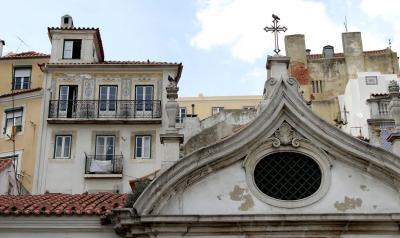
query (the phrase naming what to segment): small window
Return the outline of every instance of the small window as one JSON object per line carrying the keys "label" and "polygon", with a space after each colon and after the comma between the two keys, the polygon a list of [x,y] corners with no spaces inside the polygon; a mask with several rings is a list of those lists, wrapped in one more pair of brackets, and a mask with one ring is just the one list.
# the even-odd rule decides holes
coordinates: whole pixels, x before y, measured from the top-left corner
{"label": "small window", "polygon": [[322,93],[323,91],[322,85],[322,81],[320,80],[314,80],[310,82],[313,84],[312,85],[312,89],[313,93]]}
{"label": "small window", "polygon": [[224,107],[212,107],[212,115],[214,115],[218,113],[224,109]]}
{"label": "small window", "polygon": [[152,85],[138,85],[137,84],[135,92],[136,91],[135,97],[136,101],[135,106],[137,111],[141,112],[142,111],[152,112],[153,110],[153,93],[154,89]]}
{"label": "small window", "polygon": [[15,67],[14,70],[14,75],[12,87],[13,90],[29,89],[30,88],[31,80],[31,67]]}
{"label": "small window", "polygon": [[68,24],[69,22],[69,21],[68,17],[64,17],[64,24]]}
{"label": "small window", "polygon": [[135,153],[135,158],[140,159],[150,159],[151,157],[151,136],[149,135],[142,135],[140,136],[136,136]]}
{"label": "small window", "polygon": [[366,85],[377,85],[378,83],[377,76],[365,76],[365,79]]}
{"label": "small window", "polygon": [[255,106],[243,106],[242,109],[245,110],[255,110]]}
{"label": "small window", "polygon": [[23,109],[21,108],[17,108],[13,110],[11,109],[5,111],[5,126],[3,132],[3,134],[10,136],[11,136],[14,134],[22,131],[22,123]]}
{"label": "small window", "polygon": [[81,57],[81,45],[82,41],[80,40],[64,40],[64,44],[63,59],[80,59]]}
{"label": "small window", "polygon": [[71,142],[72,139],[70,135],[59,135],[55,137],[55,143],[54,158],[57,159],[68,159],[70,158]]}
{"label": "small window", "polygon": [[178,113],[176,119],[176,123],[183,123],[184,119],[185,119],[187,114],[187,110],[186,107],[180,107],[178,111]]}

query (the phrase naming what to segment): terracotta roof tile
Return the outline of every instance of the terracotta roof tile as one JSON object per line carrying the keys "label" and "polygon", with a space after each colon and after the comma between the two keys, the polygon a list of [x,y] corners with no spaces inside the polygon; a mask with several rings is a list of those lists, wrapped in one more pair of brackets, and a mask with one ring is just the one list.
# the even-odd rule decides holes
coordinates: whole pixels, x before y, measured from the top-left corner
{"label": "terracotta roof tile", "polygon": [[32,51],[26,51],[28,52],[14,53],[10,53],[2,57],[0,57],[0,60],[13,59],[18,59],[35,58],[48,58],[51,56],[48,54]]}
{"label": "terracotta roof tile", "polygon": [[[387,54],[389,49],[387,47],[386,49],[379,50],[367,51],[362,52],[366,55],[378,55]],[[308,60],[309,59],[322,59],[324,58],[322,54],[311,54],[306,56]],[[334,57],[337,58],[344,57],[344,53],[334,53]]]}
{"label": "terracotta roof tile", "polygon": [[96,31],[96,37],[97,37],[100,50],[100,58],[99,56],[100,61],[104,61],[104,52],[103,45],[99,28],[89,27],[48,27],[48,34],[50,39],[52,38],[51,31],[58,30],[68,30],[75,31],[73,30],[80,31],[84,30],[89,31]]}
{"label": "terracotta roof tile", "polygon": [[37,88],[29,89],[17,90],[12,93],[9,93],[0,95],[0,98],[8,97],[13,95],[15,95],[13,96],[18,95],[26,93],[34,92],[39,91],[42,89],[41,87]]}
{"label": "terracotta roof tile", "polygon": [[51,194],[37,195],[30,195],[16,196],[6,195],[0,196],[0,215],[32,215],[36,216],[47,215],[64,215],[68,216],[77,215],[96,215],[98,216],[112,213],[112,209],[117,208],[123,208],[128,194],[118,194],[106,192],[101,193],[87,194],[82,194],[76,195],[55,193]]}
{"label": "terracotta roof tile", "polygon": [[6,169],[12,164],[12,160],[10,159],[0,159],[0,172],[1,172]]}
{"label": "terracotta roof tile", "polygon": [[169,62],[153,61],[148,60],[146,61],[106,61],[90,63],[67,63],[69,62],[63,63],[50,63],[47,65],[94,65],[98,64],[105,65],[105,64],[110,65],[127,64],[125,65],[174,65],[178,66],[182,64],[180,63],[173,62]]}
{"label": "terracotta roof tile", "polygon": [[390,95],[387,93],[372,93],[371,96],[374,97],[386,97]]}
{"label": "terracotta roof tile", "polygon": [[[319,59],[324,58],[322,54],[311,54],[306,56],[308,60],[309,59]],[[344,54],[342,53],[334,53],[334,57],[337,58],[344,57]]]}

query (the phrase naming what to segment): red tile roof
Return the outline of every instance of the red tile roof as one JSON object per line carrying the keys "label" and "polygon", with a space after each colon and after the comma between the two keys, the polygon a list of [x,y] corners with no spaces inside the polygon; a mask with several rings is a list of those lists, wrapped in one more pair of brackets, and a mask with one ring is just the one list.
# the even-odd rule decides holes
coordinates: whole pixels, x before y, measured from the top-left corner
{"label": "red tile roof", "polygon": [[117,61],[113,60],[115,61],[106,61],[90,63],[81,63],[77,62],[71,63],[67,62],[57,63],[50,63],[47,65],[94,65],[98,64],[105,65],[105,64],[110,65],[127,64],[125,65],[170,65],[177,66],[181,65],[181,63],[171,62],[151,61],[150,60],[144,61]]}
{"label": "red tile roof", "polygon": [[0,159],[0,172],[1,172],[6,169],[12,164],[12,160],[10,159]]}
{"label": "red tile roof", "polygon": [[39,91],[43,88],[40,87],[39,88],[27,89],[20,90],[16,90],[12,93],[9,93],[0,95],[0,98],[8,97],[14,95],[14,96],[27,93]]}
{"label": "red tile roof", "polygon": [[[311,54],[306,56],[308,60],[309,59],[317,59],[324,58],[322,54]],[[334,53],[334,57],[337,58],[344,57],[344,54],[342,53]]]}
{"label": "red tile roof", "polygon": [[[380,50],[366,51],[362,52],[366,55],[381,55],[386,54],[390,51],[389,50],[388,48]],[[322,54],[311,54],[306,56],[308,60],[309,59],[319,59],[324,58]],[[344,57],[344,53],[336,53],[335,52],[334,57]]]}
{"label": "red tile roof", "polygon": [[372,93],[371,96],[374,97],[386,97],[390,95],[387,93]]}
{"label": "red tile roof", "polygon": [[26,195],[18,196],[6,195],[0,196],[0,216],[3,215],[32,215],[36,216],[47,215],[63,215],[67,216],[78,215],[96,215],[98,216],[112,213],[112,209],[117,208],[123,208],[128,194],[119,194],[104,192],[100,193],[72,195],[68,194],[55,194],[33,195]]}
{"label": "red tile roof", "polygon": [[28,51],[26,52],[16,53],[12,53],[12,52],[2,57],[0,57],[0,60],[15,59],[19,59],[36,58],[49,58],[50,56],[50,55],[43,53],[32,51]]}
{"label": "red tile roof", "polygon": [[99,28],[95,28],[91,27],[92,28],[86,27],[48,27],[48,34],[50,39],[52,38],[52,34],[51,32],[55,30],[61,30],[80,31],[96,31],[96,38],[97,38],[100,50],[100,58],[99,56],[100,61],[104,61],[104,52],[103,45]]}

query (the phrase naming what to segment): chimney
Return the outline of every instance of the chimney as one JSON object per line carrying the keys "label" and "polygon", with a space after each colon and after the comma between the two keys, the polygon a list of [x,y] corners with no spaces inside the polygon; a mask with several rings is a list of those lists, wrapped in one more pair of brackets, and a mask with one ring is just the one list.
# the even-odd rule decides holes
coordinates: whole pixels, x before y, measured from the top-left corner
{"label": "chimney", "polygon": [[286,56],[290,57],[290,60],[293,61],[303,63],[305,66],[307,63],[306,55],[305,40],[305,36],[301,34],[296,34],[294,35],[286,35],[285,38],[285,44]]}
{"label": "chimney", "polygon": [[3,46],[5,45],[5,41],[1,39],[0,40],[0,57],[2,57],[3,53]]}
{"label": "chimney", "polygon": [[346,33],[342,33],[342,39],[344,56],[345,58],[348,75],[348,79],[355,79],[358,77],[357,73],[365,71],[364,62],[363,48],[361,34],[360,32],[344,32]]}
{"label": "chimney", "polygon": [[72,17],[69,15],[67,14],[61,17],[61,22],[60,27],[63,28],[72,28],[74,27]]}
{"label": "chimney", "polygon": [[311,49],[306,49],[305,52],[306,50],[306,55],[310,55],[311,53]]}

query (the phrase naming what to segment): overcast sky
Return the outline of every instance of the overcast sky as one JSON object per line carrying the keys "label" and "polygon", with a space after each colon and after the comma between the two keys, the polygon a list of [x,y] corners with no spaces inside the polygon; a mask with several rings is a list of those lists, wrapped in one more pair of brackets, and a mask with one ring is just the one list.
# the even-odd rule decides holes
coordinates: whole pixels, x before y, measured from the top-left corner
{"label": "overcast sky", "polygon": [[[176,62],[182,62],[184,67],[180,85],[180,96],[195,96],[201,93],[205,95],[244,95],[261,94],[266,75],[265,65],[266,57],[273,54],[273,35],[263,31],[264,26],[272,24],[271,14],[275,12],[281,19],[280,23],[289,29],[285,34],[306,34],[306,46],[313,53],[321,53],[323,45],[334,45],[336,52],[342,52],[341,33],[345,31],[343,21],[347,16],[348,31],[362,31],[364,50],[382,49],[388,47],[388,38],[392,39],[392,49],[396,51],[400,48],[400,1],[392,0],[328,0],[324,1],[310,0],[213,0],[209,1],[169,0],[150,1],[116,0],[111,1],[101,0],[71,0],[65,1],[43,0],[28,1],[14,0],[2,0],[0,19],[0,38],[6,41],[5,52],[31,50],[50,53],[50,44],[47,34],[47,26],[59,26],[61,15],[70,14],[73,18],[75,27],[100,27],[104,47],[106,60],[154,60]],[[29,46],[21,45],[17,37],[22,38]],[[283,36],[280,45],[284,49]]]}

